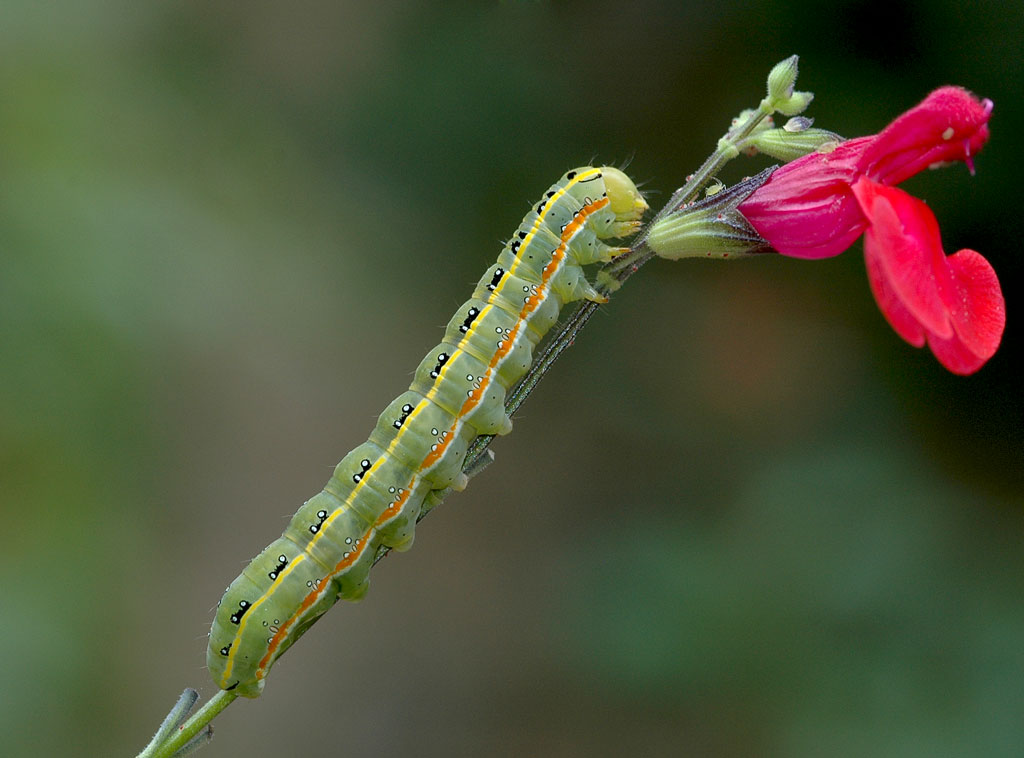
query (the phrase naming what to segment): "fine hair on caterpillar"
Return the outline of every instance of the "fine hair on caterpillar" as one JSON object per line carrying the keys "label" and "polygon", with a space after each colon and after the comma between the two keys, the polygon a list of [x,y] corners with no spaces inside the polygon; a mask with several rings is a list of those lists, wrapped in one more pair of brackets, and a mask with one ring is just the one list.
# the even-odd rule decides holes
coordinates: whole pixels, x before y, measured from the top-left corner
{"label": "fine hair on caterpillar", "polygon": [[505,410],[506,393],[531,367],[535,347],[556,322],[563,304],[579,300],[605,301],[584,273],[583,265],[608,261],[626,250],[603,241],[634,235],[648,206],[634,183],[619,168],[586,166],[569,171],[532,206],[491,267],[486,270],[469,299],[455,313],[446,327],[443,341],[427,353],[416,370],[411,386],[385,408],[368,439],[343,457],[325,487],[298,510],[282,535],[256,556],[227,589],[219,605],[210,634],[207,663],[217,687],[257,698],[274,661],[339,599],[356,600],[368,589],[369,572],[379,548],[406,550],[412,545],[417,518],[427,496],[442,489],[463,489],[468,481],[463,469],[469,444],[479,435],[508,434],[513,425]]}

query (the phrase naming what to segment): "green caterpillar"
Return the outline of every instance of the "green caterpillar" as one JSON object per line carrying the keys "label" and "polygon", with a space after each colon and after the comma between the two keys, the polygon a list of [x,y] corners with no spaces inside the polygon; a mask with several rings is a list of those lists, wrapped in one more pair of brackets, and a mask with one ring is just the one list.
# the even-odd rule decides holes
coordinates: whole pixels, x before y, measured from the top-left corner
{"label": "green caterpillar", "polygon": [[468,446],[478,434],[507,434],[513,426],[503,407],[507,390],[530,369],[534,348],[557,320],[562,304],[581,299],[604,300],[586,278],[581,266],[610,259],[626,250],[601,241],[635,234],[647,205],[634,183],[619,169],[584,167],[567,172],[526,215],[516,232],[481,279],[472,296],[449,321],[443,341],[422,359],[410,388],[385,408],[368,440],[343,457],[324,489],[300,508],[281,537],[264,549],[228,587],[219,605],[210,634],[206,663],[218,688],[257,698],[272,663],[339,599],[357,600],[367,591],[369,570],[380,545],[403,551],[411,546],[420,507],[431,490],[466,487],[467,479],[462,470]]}

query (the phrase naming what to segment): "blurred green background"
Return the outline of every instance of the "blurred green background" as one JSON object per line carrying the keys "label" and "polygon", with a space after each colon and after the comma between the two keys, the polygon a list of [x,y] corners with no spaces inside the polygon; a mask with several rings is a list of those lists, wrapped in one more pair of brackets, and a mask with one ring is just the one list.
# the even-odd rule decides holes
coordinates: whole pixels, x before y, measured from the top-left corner
{"label": "blurred green background", "polygon": [[[991,141],[971,178],[962,166],[917,177],[905,186],[936,210],[948,252],[970,245],[987,256],[1001,277],[1010,312],[1003,348],[977,376],[959,379],[899,340],[880,315],[868,290],[859,246],[831,261],[654,262],[598,315],[495,446],[498,462],[420,526],[416,548],[377,567],[366,602],[338,606],[277,666],[262,699],[238,702],[216,721],[217,737],[202,755],[1017,756],[1024,754],[1024,474],[1019,383],[1021,57],[1024,15],[1020,2],[534,2],[35,2],[6,0],[0,10],[0,357],[0,744],[5,755],[134,756],[185,685],[213,693],[204,667],[206,631],[223,588],[366,434],[534,199],[567,168],[593,161],[628,165],[657,208],[703,159],[735,113],[759,100],[770,65],[796,52],[817,124],[851,136],[875,132],[937,85],[959,83],[995,101]],[[727,183],[766,164],[760,160],[729,167]]]}

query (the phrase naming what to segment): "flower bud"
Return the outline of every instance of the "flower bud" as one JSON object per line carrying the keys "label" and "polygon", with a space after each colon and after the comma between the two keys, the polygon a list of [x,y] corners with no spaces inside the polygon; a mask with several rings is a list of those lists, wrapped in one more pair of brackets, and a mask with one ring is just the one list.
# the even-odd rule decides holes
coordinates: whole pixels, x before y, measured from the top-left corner
{"label": "flower bud", "polygon": [[769,74],[767,82],[767,95],[760,105],[769,112],[778,112],[787,116],[794,116],[804,111],[809,105],[813,98],[813,93],[800,91],[794,91],[798,70],[798,56],[794,55],[777,64]]}
{"label": "flower bud", "polygon": [[769,101],[773,106],[780,102],[785,102],[792,96],[798,72],[798,55],[793,55],[775,65],[768,76],[767,83],[767,92]]}
{"label": "flower bud", "polygon": [[794,116],[804,111],[810,104],[814,97],[813,93],[805,91],[793,92],[791,96],[783,101],[777,101],[775,104],[775,110],[780,113],[787,116]]}

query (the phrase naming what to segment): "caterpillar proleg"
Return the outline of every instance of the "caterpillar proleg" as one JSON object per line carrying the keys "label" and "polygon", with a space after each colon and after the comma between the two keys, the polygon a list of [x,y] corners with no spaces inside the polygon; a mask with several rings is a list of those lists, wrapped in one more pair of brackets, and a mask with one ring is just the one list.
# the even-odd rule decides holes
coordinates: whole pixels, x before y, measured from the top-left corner
{"label": "caterpillar proleg", "polygon": [[206,663],[218,688],[257,698],[273,662],[339,599],[355,600],[366,592],[370,567],[380,545],[403,551],[411,546],[421,506],[431,491],[465,487],[467,480],[462,469],[469,443],[480,434],[507,434],[513,426],[503,407],[507,390],[531,367],[534,348],[556,322],[562,305],[579,299],[604,300],[587,279],[582,266],[607,261],[625,250],[603,241],[636,233],[647,206],[635,184],[619,169],[584,167],[567,172],[529,211],[494,263],[482,276],[471,298],[457,310],[445,330],[444,340],[424,356],[408,389],[385,408],[369,438],[343,458],[322,491],[301,506],[280,538],[264,549],[225,590],[211,630]]}

